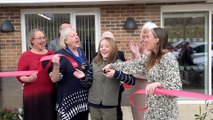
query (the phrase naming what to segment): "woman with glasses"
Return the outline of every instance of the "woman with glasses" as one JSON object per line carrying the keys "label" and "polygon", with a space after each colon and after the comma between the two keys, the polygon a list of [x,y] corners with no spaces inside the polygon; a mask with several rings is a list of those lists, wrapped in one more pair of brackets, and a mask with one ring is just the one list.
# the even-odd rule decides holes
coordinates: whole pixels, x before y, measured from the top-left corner
{"label": "woman with glasses", "polygon": [[38,72],[36,72],[28,76],[23,76],[17,77],[18,81],[22,83],[24,85],[23,88],[23,98],[24,116],[24,120],[55,120],[57,119],[57,115],[55,109],[55,99],[54,84],[51,80],[48,73],[48,70],[51,65],[51,61],[47,61],[41,62],[40,61],[41,58],[48,55],[53,54],[53,51],[50,51],[45,48],[46,42],[45,34],[42,30],[36,29],[34,29],[30,31],[28,39],[29,44],[31,48],[31,49],[23,53],[20,58],[18,64],[18,71],[23,71],[38,70]]}
{"label": "woman with glasses", "polygon": [[146,106],[149,108],[145,111],[144,115],[144,119],[147,120],[178,120],[179,113],[178,112],[178,107],[176,97],[172,96],[154,94],[155,89],[160,88],[162,88],[172,90],[179,90],[182,88],[182,84],[180,78],[179,67],[178,62],[175,56],[170,52],[165,48],[167,48],[168,40],[168,35],[166,31],[162,28],[153,28],[142,35],[142,39],[143,47],[146,47],[144,48],[150,52],[145,52],[142,56],[137,59],[124,62],[109,64],[103,68],[106,70],[110,68],[112,68],[116,70],[120,70],[126,73],[131,74],[141,73],[145,73],[146,77],[147,77],[148,83],[145,89],[145,92],[147,96],[147,101]]}

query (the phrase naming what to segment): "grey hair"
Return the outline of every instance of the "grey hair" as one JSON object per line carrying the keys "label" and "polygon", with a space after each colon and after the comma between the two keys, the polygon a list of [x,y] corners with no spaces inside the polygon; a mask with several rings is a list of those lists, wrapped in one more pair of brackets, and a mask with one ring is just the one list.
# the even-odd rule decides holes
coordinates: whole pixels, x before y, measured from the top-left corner
{"label": "grey hair", "polygon": [[103,32],[101,38],[102,39],[108,37],[108,38],[112,38],[114,40],[115,39],[113,33],[109,31],[105,31],[107,32]]}
{"label": "grey hair", "polygon": [[60,42],[59,45],[60,43],[60,48],[64,48],[64,50],[67,46],[65,42],[66,38],[67,40],[71,31],[77,31],[75,29],[71,28],[67,28],[65,29],[61,32],[60,38]]}
{"label": "grey hair", "polygon": [[154,23],[150,21],[146,22],[145,22],[141,30],[140,38],[142,39],[142,35],[144,30],[150,30],[154,28],[155,28],[159,27]]}
{"label": "grey hair", "polygon": [[45,33],[42,29],[37,28],[30,30],[30,31],[28,35],[28,44],[31,49],[33,46],[32,41],[34,38],[36,32],[42,32],[44,35],[45,36],[47,35]]}

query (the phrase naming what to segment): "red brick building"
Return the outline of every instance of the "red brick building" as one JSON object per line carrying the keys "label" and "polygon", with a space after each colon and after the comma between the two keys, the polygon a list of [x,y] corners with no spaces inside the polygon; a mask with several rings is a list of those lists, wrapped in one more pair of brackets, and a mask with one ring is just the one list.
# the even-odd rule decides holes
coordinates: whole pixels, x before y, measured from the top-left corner
{"label": "red brick building", "polygon": [[[30,29],[38,27],[44,29],[47,34],[48,40],[49,41],[58,36],[57,28],[60,21],[68,20],[77,31],[82,41],[82,46],[88,54],[95,51],[97,49],[98,41],[102,32],[107,31],[111,31],[115,36],[117,44],[120,50],[124,51],[127,58],[129,55],[128,44],[129,40],[133,40],[137,42],[140,40],[140,33],[142,25],[147,21],[151,21],[162,27],[166,28],[169,33],[169,40],[171,44],[181,40],[193,42],[206,42],[209,44],[205,44],[203,53],[205,53],[202,58],[202,64],[200,63],[201,59],[197,60],[199,64],[196,64],[195,69],[191,66],[179,67],[182,71],[182,77],[184,85],[184,89],[191,91],[195,91],[212,95],[212,85],[211,72],[212,66],[211,62],[212,36],[213,7],[212,0],[134,0],[99,0],[95,1],[89,0],[85,1],[81,0],[77,1],[68,0],[60,1],[51,0],[51,2],[47,0],[39,1],[34,0],[28,1],[19,1],[13,0],[12,2],[5,0],[0,0],[0,25],[7,19],[14,25],[15,31],[13,32],[0,32],[0,71],[15,71],[17,68],[17,63],[21,53],[28,49],[27,40],[27,34]],[[22,101],[22,93],[21,89],[22,85],[18,83],[15,77],[10,77],[8,78],[1,78],[0,83],[0,108],[9,107],[16,107],[21,105]],[[137,24],[137,29],[131,30],[125,30],[123,27],[125,20],[130,17],[134,18]],[[195,101],[190,99],[180,99],[180,102],[189,101]],[[191,72],[196,74],[197,76],[191,74]],[[197,82],[195,86],[193,85]]]}

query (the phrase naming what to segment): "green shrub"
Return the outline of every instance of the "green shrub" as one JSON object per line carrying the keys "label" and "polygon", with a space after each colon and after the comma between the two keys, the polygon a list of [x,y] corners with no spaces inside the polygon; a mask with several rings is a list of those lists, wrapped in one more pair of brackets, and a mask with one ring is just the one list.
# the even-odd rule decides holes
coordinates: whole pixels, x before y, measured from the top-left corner
{"label": "green shrub", "polygon": [[195,120],[213,120],[213,104],[212,103],[210,104],[208,100],[206,103],[205,101],[205,108],[203,112],[201,109],[201,105],[199,108],[199,114],[198,114],[193,115],[195,116]]}
{"label": "green shrub", "polygon": [[14,110],[7,108],[3,108],[5,109],[0,110],[0,120],[23,120],[23,113],[24,115],[22,107],[17,108],[19,109],[14,109]]}
{"label": "green shrub", "polygon": [[6,109],[1,110],[0,113],[0,120],[15,120],[13,118],[15,114],[11,109],[4,108]]}

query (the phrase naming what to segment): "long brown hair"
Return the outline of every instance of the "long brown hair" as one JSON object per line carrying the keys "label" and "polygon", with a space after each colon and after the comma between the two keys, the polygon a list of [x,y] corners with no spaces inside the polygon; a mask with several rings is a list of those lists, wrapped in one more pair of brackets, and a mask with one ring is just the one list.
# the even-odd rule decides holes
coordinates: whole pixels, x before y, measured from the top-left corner
{"label": "long brown hair", "polygon": [[153,32],[151,33],[155,36],[154,37],[159,39],[159,42],[157,42],[156,47],[157,51],[156,49],[156,53],[152,52],[151,53],[149,57],[147,67],[146,69],[148,70],[152,68],[153,67],[155,63],[159,64],[162,56],[167,52],[169,52],[166,49],[166,48],[168,44],[168,34],[166,30],[162,28],[154,28],[150,30]]}
{"label": "long brown hair", "polygon": [[116,44],[114,40],[115,39],[113,39],[109,37],[104,37],[106,38],[102,38],[99,43],[98,52],[96,56],[93,60],[95,64],[97,64],[102,61],[103,61],[103,57],[100,52],[100,43],[104,40],[108,41],[110,45],[111,49],[109,55],[109,56],[106,61],[106,64],[113,63],[119,58],[118,53],[118,49]]}

